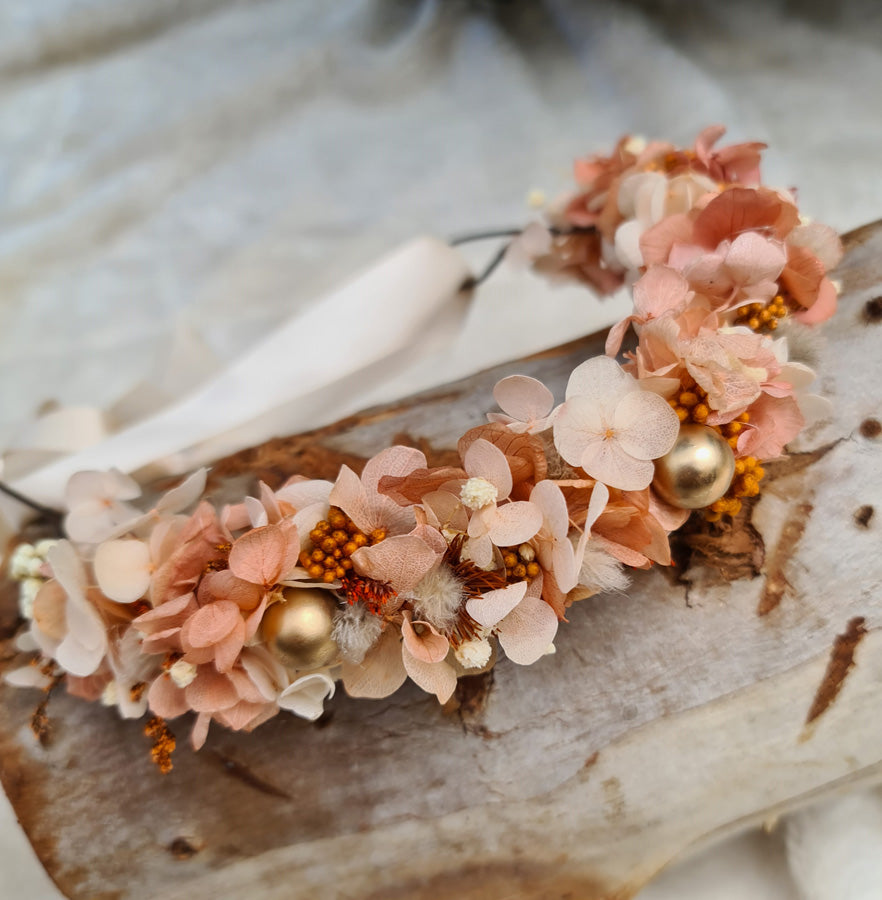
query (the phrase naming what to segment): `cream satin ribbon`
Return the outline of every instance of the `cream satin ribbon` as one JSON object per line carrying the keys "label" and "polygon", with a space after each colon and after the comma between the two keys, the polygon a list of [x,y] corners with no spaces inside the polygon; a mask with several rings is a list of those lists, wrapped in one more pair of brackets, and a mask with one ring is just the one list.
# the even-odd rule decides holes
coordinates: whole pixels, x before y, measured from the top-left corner
{"label": "cream satin ribbon", "polygon": [[[396,354],[410,356],[422,343],[432,347],[433,326],[446,309],[461,317],[463,305],[454,302],[470,272],[461,254],[435,238],[419,237],[396,249],[367,271],[297,315],[208,382],[169,407],[89,447],[46,465],[11,483],[16,490],[41,504],[61,508],[67,479],[76,471],[115,468],[130,474],[151,466],[151,471],[174,475],[245,445],[273,438],[283,426],[272,414],[275,409],[291,409],[301,397],[307,406],[315,406],[323,391]],[[16,526],[27,512],[6,507]]]}

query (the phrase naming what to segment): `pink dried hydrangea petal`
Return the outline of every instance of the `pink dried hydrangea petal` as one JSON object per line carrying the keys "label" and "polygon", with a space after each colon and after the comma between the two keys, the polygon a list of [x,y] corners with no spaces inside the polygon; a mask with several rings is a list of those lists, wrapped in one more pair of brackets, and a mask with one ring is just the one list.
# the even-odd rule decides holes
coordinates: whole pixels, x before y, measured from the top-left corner
{"label": "pink dried hydrangea petal", "polygon": [[664,455],[672,448],[679,432],[680,422],[675,412],[666,401],[655,393],[639,390],[634,391],[622,398],[616,408],[613,423],[616,441],[623,451],[639,460],[651,460]]}
{"label": "pink dried hydrangea petal", "polygon": [[191,710],[183,689],[174,684],[169,674],[162,674],[151,683],[147,695],[148,706],[154,714],[165,719],[173,719]]}
{"label": "pink dried hydrangea petal", "polygon": [[787,262],[787,255],[782,243],[766,238],[755,232],[747,232],[734,238],[725,256],[725,264],[735,282],[739,284],[757,283],[764,280],[776,280]]}
{"label": "pink dried hydrangea petal", "polygon": [[632,389],[633,378],[625,372],[616,361],[606,356],[598,356],[585,361],[575,368],[569,378],[565,396],[567,401],[576,396],[583,397],[597,403],[614,404],[621,395]]}
{"label": "pink dried hydrangea petal", "polygon": [[286,520],[276,525],[268,525],[246,533],[235,542],[230,552],[229,561],[230,570],[238,577],[267,588],[277,583],[296,566],[300,545],[296,527],[291,520]]}
{"label": "pink dried hydrangea petal", "polygon": [[362,472],[361,481],[368,495],[377,494],[379,481],[384,476],[403,477],[418,469],[424,468],[428,465],[425,455],[420,451],[414,448],[397,445],[382,451],[367,462]]}
{"label": "pink dried hydrangea petal", "polygon": [[592,477],[611,487],[627,490],[641,490],[650,484],[654,475],[654,467],[651,461],[638,460],[625,452],[615,440],[604,440],[600,439],[586,446],[581,461],[582,468]]}
{"label": "pink dried hydrangea petal", "polygon": [[470,616],[483,627],[490,628],[494,626],[507,615],[522,601],[526,594],[528,585],[525,581],[520,581],[501,589],[489,591],[478,597],[470,598],[466,603],[466,609]]}
{"label": "pink dried hydrangea petal", "polygon": [[240,699],[232,681],[225,675],[218,672],[211,666],[200,666],[195,679],[184,690],[186,699],[191,709],[197,712],[205,712],[209,713],[232,708]]}
{"label": "pink dried hydrangea petal", "polygon": [[558,619],[551,607],[541,599],[528,596],[510,613],[500,625],[498,632],[499,641],[508,658],[519,665],[529,665],[537,661],[548,649],[555,638],[558,626]]}
{"label": "pink dried hydrangea petal", "polygon": [[342,680],[348,696],[378,699],[388,696],[398,690],[407,678],[407,674],[403,661],[401,635],[397,628],[389,626],[381,635],[377,642],[368,652],[361,664],[354,664],[344,659],[342,666]]}
{"label": "pink dried hydrangea petal", "polygon": [[675,311],[686,303],[691,293],[688,281],[678,272],[666,266],[656,265],[649,267],[643,277],[634,284],[634,304],[635,312],[641,319],[657,318],[670,311]]}
{"label": "pink dried hydrangea petal", "polygon": [[238,606],[230,600],[220,600],[200,608],[182,626],[182,640],[186,648],[204,648],[213,646],[230,634],[242,623],[241,613]]}
{"label": "pink dried hydrangea petal", "polygon": [[351,555],[354,567],[359,574],[391,585],[399,593],[412,590],[424,576],[438,561],[440,554],[415,535],[403,535],[389,537],[375,545],[360,548]]}
{"label": "pink dried hydrangea petal", "polygon": [[257,607],[265,593],[264,589],[259,585],[241,579],[228,569],[209,572],[203,577],[198,589],[199,602],[202,607],[222,601],[231,601],[241,610],[250,611]]}
{"label": "pink dried hydrangea petal", "polygon": [[207,475],[207,468],[200,468],[179,485],[164,494],[156,504],[154,511],[159,514],[175,513],[181,511],[197,502],[204,493]]}
{"label": "pink dried hydrangea petal", "polygon": [[544,480],[534,486],[530,495],[530,502],[540,510],[544,520],[545,528],[557,539],[565,538],[569,529],[569,515],[563,493],[558,485],[552,481]]}
{"label": "pink dried hydrangea petal", "polygon": [[534,505],[528,501],[516,501],[499,505],[490,519],[490,526],[488,530],[488,537],[497,546],[512,546],[528,541],[537,533],[542,526],[542,512]]}
{"label": "pink dried hydrangea petal", "polygon": [[560,456],[567,462],[575,466],[580,465],[586,443],[598,440],[607,427],[602,411],[596,402],[590,398],[577,395],[568,400],[560,407],[554,422],[553,440]]}
{"label": "pink dried hydrangea petal", "polygon": [[553,393],[541,382],[528,376],[515,375],[501,379],[495,386],[493,392],[494,399],[503,411],[517,420],[526,423],[547,417],[554,405]]}
{"label": "pink dried hydrangea petal", "polygon": [[424,632],[418,635],[412,625],[409,611],[405,610],[401,627],[404,647],[413,657],[427,663],[436,663],[445,659],[449,650],[449,642],[431,624],[424,622],[418,623],[426,627]]}
{"label": "pink dried hydrangea petal", "polygon": [[454,669],[446,662],[439,662],[431,663],[420,660],[405,651],[403,655],[403,664],[408,676],[421,688],[428,693],[435,695],[440,703],[447,703],[456,688],[457,680]]}
{"label": "pink dried hydrangea petal", "polygon": [[151,580],[151,560],[149,547],[140,540],[129,540],[119,539],[105,542],[97,547],[93,563],[95,576],[100,589],[109,599],[122,603],[131,603],[143,597],[149,588]]}
{"label": "pink dried hydrangea petal", "polygon": [[508,497],[513,485],[511,470],[505,455],[500,449],[483,438],[479,438],[472,443],[466,451],[464,459],[464,466],[469,476],[482,478],[489,482],[498,490],[498,501]]}
{"label": "pink dried hydrangea petal", "polygon": [[368,501],[365,489],[361,480],[355,472],[347,466],[343,464],[329,496],[329,505],[341,508],[363,532],[368,533],[380,524],[374,522],[372,509]]}

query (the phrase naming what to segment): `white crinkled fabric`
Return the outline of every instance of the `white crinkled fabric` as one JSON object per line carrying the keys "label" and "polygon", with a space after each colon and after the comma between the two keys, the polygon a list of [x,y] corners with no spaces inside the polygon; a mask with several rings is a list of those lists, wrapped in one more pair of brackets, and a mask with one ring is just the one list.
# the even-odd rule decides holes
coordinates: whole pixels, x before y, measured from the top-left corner
{"label": "white crinkled fabric", "polygon": [[[527,193],[539,188],[551,199],[568,187],[571,158],[608,147],[623,132],[687,143],[707,123],[726,122],[731,140],[761,139],[772,145],[763,167],[767,184],[798,185],[801,209],[843,231],[876,219],[882,209],[878,156],[882,130],[875,90],[882,79],[881,10],[876,3],[692,2],[503,2],[356,0],[320,3],[147,0],[0,0],[0,442],[10,468],[89,443],[115,424],[159,407],[184,387],[194,387],[354,272],[417,233],[445,235],[528,222]],[[791,900],[869,900],[881,884],[882,800],[872,791],[790,818],[780,838],[749,834],[674,867],[641,893],[641,900]],[[549,291],[526,276],[499,274],[461,315],[436,328],[432,352],[369,369],[366,376],[337,386],[329,418],[567,340],[620,318],[624,306],[593,304],[580,290]],[[4,799],[0,815],[0,896],[58,897],[35,861]],[[49,400],[85,411],[29,426],[37,409]],[[280,423],[285,430],[320,425],[316,410],[305,409]],[[488,250],[478,245],[468,255],[480,261]]]}

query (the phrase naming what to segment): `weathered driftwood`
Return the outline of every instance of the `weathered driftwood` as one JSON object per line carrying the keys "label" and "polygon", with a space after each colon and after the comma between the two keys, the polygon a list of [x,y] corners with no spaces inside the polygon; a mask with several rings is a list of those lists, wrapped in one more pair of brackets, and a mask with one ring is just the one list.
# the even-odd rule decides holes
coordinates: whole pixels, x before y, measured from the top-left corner
{"label": "weathered driftwood", "polygon": [[[711,539],[700,531],[677,542],[678,568],[638,573],[627,596],[601,596],[577,604],[559,635],[556,654],[527,669],[502,661],[493,674],[465,679],[448,709],[410,685],[383,702],[334,697],[327,716],[314,726],[282,714],[250,736],[214,730],[202,753],[179,750],[171,776],[155,774],[139,724],[121,721],[105,708],[60,695],[52,700],[53,739],[45,748],[36,743],[28,728],[34,693],[1,688],[0,760],[3,785],[47,870],[70,898],[457,898],[627,898],[676,855],[695,844],[780,814],[828,791],[882,779],[882,557],[879,540],[882,499],[882,369],[877,351],[882,337],[882,224],[849,234],[841,311],[828,326],[819,364],[823,390],[835,403],[834,421],[808,435],[786,461],[773,465],[762,496],[738,531]],[[596,336],[307,435],[276,441],[221,462],[214,472],[217,489],[241,489],[255,474],[276,483],[292,471],[324,476],[395,441],[413,440],[440,461],[462,431],[482,420],[496,378],[518,370],[545,379],[559,394],[573,364],[603,348]],[[3,665],[9,665],[15,614],[11,590],[2,601]]]}

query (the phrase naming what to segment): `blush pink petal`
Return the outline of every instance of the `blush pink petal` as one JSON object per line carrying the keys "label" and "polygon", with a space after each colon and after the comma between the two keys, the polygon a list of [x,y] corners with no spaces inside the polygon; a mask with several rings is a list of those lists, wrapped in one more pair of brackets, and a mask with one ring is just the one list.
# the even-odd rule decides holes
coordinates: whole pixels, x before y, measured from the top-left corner
{"label": "blush pink petal", "polygon": [[679,432],[680,423],[676,414],[667,402],[655,393],[639,390],[630,393],[621,399],[616,408],[613,423],[617,441],[625,452],[639,460],[650,460],[664,455],[672,448]]}
{"label": "blush pink petal", "polygon": [[567,462],[575,466],[580,465],[586,442],[597,441],[611,423],[605,422],[600,408],[595,401],[590,398],[578,395],[566,401],[560,408],[555,421],[553,437],[554,443],[561,457]]}
{"label": "blush pink petal", "polygon": [[402,628],[402,635],[404,647],[415,658],[427,663],[436,663],[445,659],[449,650],[449,643],[447,639],[438,633],[436,629],[428,623],[418,623],[425,627],[425,631],[418,635],[414,629],[410,619],[410,612],[406,610],[403,615]]}
{"label": "blush pink petal", "polygon": [[342,667],[342,680],[348,696],[378,699],[388,696],[398,690],[407,678],[407,672],[404,666],[400,632],[395,628],[388,626],[360,664],[354,664],[344,660]]}
{"label": "blush pink petal", "polygon": [[281,488],[275,495],[277,501],[286,503],[298,511],[317,503],[328,504],[331,491],[334,483],[324,480],[303,479],[297,480],[292,479]]}
{"label": "blush pink petal", "polygon": [[203,606],[221,601],[232,601],[240,610],[252,610],[258,606],[265,592],[260,585],[245,581],[238,577],[229,569],[208,572],[203,578],[198,589],[199,604]]}
{"label": "blush pink petal", "polygon": [[501,589],[489,591],[478,597],[470,598],[466,603],[466,609],[470,616],[483,627],[490,628],[494,626],[514,609],[524,598],[527,592],[527,582],[521,581]]}
{"label": "blush pink petal", "polygon": [[243,648],[245,636],[245,625],[240,619],[233,631],[216,645],[214,656],[215,665],[218,671],[223,673],[230,672],[237,660]]}
{"label": "blush pink petal", "polygon": [[421,688],[428,693],[435,695],[440,703],[446,703],[452,695],[456,687],[457,680],[455,672],[451,666],[445,662],[428,663],[418,659],[405,651],[403,655],[403,662],[407,675]]}
{"label": "blush pink petal", "polygon": [[360,548],[352,554],[353,565],[358,572],[367,577],[390,584],[399,593],[410,591],[436,563],[440,557],[438,552],[430,547],[420,538],[414,534],[389,537],[375,545]]}
{"label": "blush pink petal", "polygon": [[230,552],[229,563],[230,570],[238,577],[267,588],[277,583],[296,566],[300,548],[300,544],[296,526],[288,519],[279,524],[265,526],[246,533],[235,542]]}
{"label": "blush pink petal", "polygon": [[464,466],[470,477],[481,477],[495,486],[498,492],[498,499],[504,499],[510,494],[513,484],[511,470],[504,453],[496,446],[483,438],[479,438],[470,445],[464,456]]}
{"label": "blush pink petal", "polygon": [[634,307],[636,315],[642,319],[657,318],[668,312],[677,311],[687,302],[691,295],[688,282],[675,270],[666,266],[652,265],[634,285]]}
{"label": "blush pink petal", "polygon": [[498,632],[499,641],[508,658],[520,665],[529,665],[537,661],[548,649],[555,638],[558,626],[558,618],[549,605],[540,599],[528,595],[500,624]]}
{"label": "blush pink petal", "polygon": [[204,712],[211,713],[232,708],[239,700],[239,696],[232,681],[225,675],[218,672],[209,666],[200,666],[194,681],[184,689],[186,699],[191,709],[197,712]]}
{"label": "blush pink petal", "polygon": [[207,739],[209,729],[212,718],[211,714],[201,713],[197,716],[193,726],[190,737],[191,744],[195,751],[201,749]]}
{"label": "blush pink petal", "polygon": [[693,244],[694,226],[691,218],[688,214],[682,213],[668,216],[655,225],[643,232],[640,238],[640,248],[644,263],[648,267],[654,264],[667,264],[675,244]]}
{"label": "blush pink petal", "polygon": [[641,490],[649,485],[654,475],[654,467],[652,462],[647,460],[638,460],[624,451],[617,441],[598,438],[585,446],[581,460],[581,465],[588,475],[609,486],[627,490]]}
{"label": "blush pink petal", "polygon": [[191,710],[183,690],[177,687],[167,674],[162,674],[151,683],[147,697],[149,709],[155,714],[165,719],[173,719]]}
{"label": "blush pink petal", "polygon": [[766,238],[755,232],[747,232],[735,238],[726,254],[725,263],[734,281],[740,284],[753,283],[777,279],[787,260],[787,255],[783,244]]}
{"label": "blush pink petal", "polygon": [[145,595],[150,585],[152,570],[149,547],[140,540],[112,540],[100,544],[96,550],[93,563],[95,575],[99,587],[107,597],[117,602],[126,603],[134,602]]}
{"label": "blush pink petal", "polygon": [[575,368],[569,378],[565,396],[567,401],[578,396],[591,401],[607,403],[614,402],[631,388],[632,380],[616,361],[606,356],[598,356],[585,361]]}
{"label": "blush pink petal", "polygon": [[195,648],[205,648],[216,644],[235,630],[237,626],[243,624],[239,608],[236,604],[228,600],[221,600],[202,607],[185,622],[182,629],[182,640],[185,646]]}
{"label": "blush pink petal", "polygon": [[374,523],[373,512],[368,501],[364,487],[358,475],[348,466],[343,465],[329,496],[330,505],[341,508],[363,532],[368,533],[378,525]]}
{"label": "blush pink petal", "polygon": [[490,525],[487,534],[491,541],[498,546],[511,546],[526,542],[538,532],[542,525],[542,513],[538,508],[528,501],[516,501],[499,505],[490,519]]}
{"label": "blush pink petal", "polygon": [[500,380],[495,386],[493,392],[494,399],[503,411],[516,420],[529,425],[548,416],[554,405],[553,393],[541,382],[528,376],[514,375]]}
{"label": "blush pink petal", "polygon": [[828,320],[836,311],[838,299],[838,294],[835,287],[829,278],[824,278],[820,283],[816,300],[810,308],[801,310],[794,315],[795,319],[805,325],[814,325]]}

